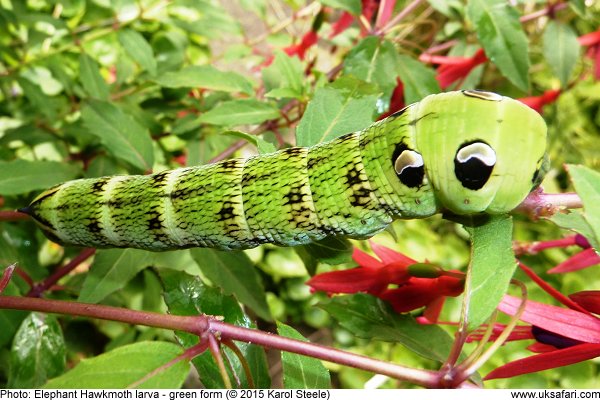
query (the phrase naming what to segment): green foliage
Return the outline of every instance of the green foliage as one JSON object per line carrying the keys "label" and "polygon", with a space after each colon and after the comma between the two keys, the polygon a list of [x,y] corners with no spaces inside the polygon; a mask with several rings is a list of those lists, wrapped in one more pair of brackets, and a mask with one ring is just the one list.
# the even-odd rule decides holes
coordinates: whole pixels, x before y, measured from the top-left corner
{"label": "green foliage", "polygon": [[189,366],[186,360],[179,361],[147,378],[146,376],[174,359],[181,354],[181,348],[173,343],[157,342],[141,342],[121,347],[96,357],[83,360],[74,368],[61,376],[47,382],[43,387],[47,389],[54,389],[58,388],[65,389],[88,388],[96,389],[109,388],[122,388],[133,387],[141,389],[163,389],[181,386],[188,374]]}
{"label": "green foliage", "polygon": [[334,82],[316,90],[313,99],[309,104],[296,131],[296,141],[299,146],[309,146],[329,140],[347,133],[363,129],[372,123],[378,92],[377,88],[372,85],[349,76],[340,78]]}
{"label": "green foliage", "polygon": [[261,317],[266,320],[270,320],[271,318],[261,285],[260,279],[250,260],[246,254],[242,252],[226,252],[209,249],[191,249],[191,254],[198,264],[203,274],[214,283],[223,289],[226,294],[234,294],[242,302],[250,307]]}
{"label": "green foliage", "polygon": [[0,178],[0,191],[5,195],[16,195],[47,188],[59,183],[75,178],[81,172],[80,168],[76,165],[63,164],[55,161],[29,161],[21,159],[17,159],[10,161],[0,161],[0,169],[4,172]]}
{"label": "green foliage", "polygon": [[49,379],[61,374],[65,370],[66,350],[62,332],[57,320],[54,316],[35,313],[31,313],[22,323],[13,340],[10,364],[10,373],[7,386],[11,388],[26,388],[38,386],[44,383]]}
{"label": "green foliage", "polygon": [[468,326],[473,329],[485,322],[496,308],[502,297],[507,291],[509,283],[514,273],[516,266],[511,244],[513,225],[511,216],[500,215],[491,217],[487,223],[466,228],[471,236],[471,247],[470,278],[466,285],[471,295],[467,311]]}
{"label": "green foliage", "polygon": [[529,87],[529,50],[528,41],[519,19],[519,14],[513,7],[503,0],[474,0],[468,2],[467,13],[470,21],[474,24],[477,36],[490,59],[495,63],[506,78],[523,91],[527,91]]}
{"label": "green foliage", "polygon": [[[233,296],[224,296],[219,289],[207,287],[196,277],[181,272],[163,271],[161,275],[164,288],[164,298],[170,312],[177,315],[197,315],[201,313],[212,315],[223,316],[225,322],[248,328],[256,328],[256,326],[243,311]],[[237,345],[251,367],[254,383],[257,388],[268,388],[270,384],[264,349],[247,343],[240,343]],[[223,382],[214,359],[206,353],[194,358],[193,364],[202,378],[203,385],[208,388],[223,388]],[[239,360],[228,348],[225,352],[237,376],[243,380],[244,386],[248,386],[248,379]],[[198,337],[187,333],[177,333],[178,338],[183,346],[189,347],[198,343]]]}
{"label": "green foliage", "polygon": [[544,53],[550,67],[554,73],[560,80],[562,86],[566,87],[574,67],[575,67],[580,51],[580,46],[575,32],[568,24],[550,21],[546,27],[543,37],[543,43]]}
{"label": "green foliage", "polygon": [[[291,389],[321,389],[330,388],[330,377],[329,372],[320,361],[316,359],[287,352],[283,352],[282,357],[282,363],[284,371],[284,387]],[[304,337],[293,328],[280,322],[278,325],[278,333],[282,336],[304,341],[308,341]]]}
{"label": "green foliage", "polygon": [[109,250],[101,250],[96,254],[93,268],[86,276],[80,291],[78,300],[87,303],[98,303],[112,293],[121,289],[140,271],[150,265],[149,261],[152,254],[138,250],[132,249],[111,249]]}
{"label": "green foliage", "polygon": [[322,305],[344,328],[362,338],[400,343],[421,356],[442,362],[446,359],[452,344],[450,336],[440,327],[433,325],[420,325],[410,316],[397,314],[386,304],[374,297],[362,294],[358,294],[351,297],[337,297]]}
{"label": "green foliage", "polygon": [[584,236],[590,240],[594,248],[600,251],[600,210],[598,206],[600,199],[600,173],[583,166],[569,165],[568,170],[574,186],[583,201],[584,211],[582,218],[586,225]]}
{"label": "green foliage", "polygon": [[[9,212],[27,205],[41,191],[66,180],[116,174],[135,174],[206,163],[210,160],[272,152],[293,145],[310,146],[368,126],[382,115],[443,89],[481,88],[517,98],[537,96],[550,89],[562,89],[559,99],[540,108],[549,127],[550,170],[543,186],[549,192],[578,191],[585,209],[555,215],[547,222],[514,217],[514,238],[528,242],[555,239],[571,230],[583,234],[598,251],[600,244],[599,190],[600,186],[600,84],[594,76],[597,60],[588,56],[591,48],[577,39],[599,29],[600,5],[573,0],[566,8],[560,3],[440,0],[424,1],[401,19],[394,20],[413,1],[397,0],[388,17],[378,14],[383,1],[327,0],[311,3],[283,0],[273,7],[263,2],[240,0],[241,11],[215,0],[64,1],[0,1],[0,211]],[[330,298],[310,292],[304,281],[316,273],[353,268],[352,248],[368,248],[365,243],[343,239],[329,239],[291,250],[268,246],[239,253],[197,249],[156,254],[135,250],[101,249],[42,294],[44,298],[95,303],[181,315],[213,314],[236,326],[274,331],[292,338],[331,337],[334,347],[350,349],[368,356],[421,368],[438,368],[451,350],[453,329],[417,323],[422,311],[397,315],[389,305],[365,293]],[[137,326],[0,309],[0,387],[181,387],[192,366],[205,388],[223,388],[224,382],[217,365],[209,352],[149,375],[198,343],[197,336]],[[466,230],[437,216],[424,221],[399,221],[373,240],[422,262],[428,260],[449,269],[466,271],[472,234],[472,295],[468,313],[471,328],[485,321],[503,295],[514,270],[510,218],[500,217],[488,224]],[[0,271],[17,261],[20,271],[2,292],[2,296],[25,296],[31,288],[25,277],[37,284],[45,281],[75,258],[79,251],[49,243],[30,221],[13,220],[0,213]],[[281,360],[284,387],[319,388],[340,382],[343,387],[361,387],[373,374],[323,364],[318,360],[283,352]],[[530,376],[489,382],[485,386],[498,387],[592,387],[599,366],[587,363]],[[574,253],[570,249],[523,256],[532,268],[564,294],[598,287],[600,281],[594,268],[563,275],[548,275],[544,272]],[[238,356],[228,346],[222,350],[232,382],[238,377],[242,387],[271,387],[270,363],[263,348],[243,342],[235,342],[252,372],[250,381]],[[511,344],[496,354],[485,368],[492,368],[530,353]],[[461,306],[451,298],[440,319],[456,321]],[[488,60],[474,68],[459,70],[482,47]],[[527,283],[533,300],[548,299],[517,271],[517,277]],[[551,3],[556,6],[548,19],[530,16]],[[347,15],[356,17],[347,28],[337,24]],[[456,71],[453,81],[443,81],[441,72]],[[439,63],[427,56],[461,57]]]}

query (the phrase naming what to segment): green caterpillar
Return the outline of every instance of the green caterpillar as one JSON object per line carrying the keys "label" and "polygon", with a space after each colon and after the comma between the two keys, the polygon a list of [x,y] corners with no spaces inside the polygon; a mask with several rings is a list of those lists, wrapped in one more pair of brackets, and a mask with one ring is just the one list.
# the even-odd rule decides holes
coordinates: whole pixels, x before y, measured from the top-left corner
{"label": "green caterpillar", "polygon": [[518,101],[489,92],[467,90],[432,95],[359,132],[351,133],[309,148],[295,147],[246,159],[233,159],[210,165],[172,170],[145,176],[117,176],[69,181],[44,192],[22,211],[31,215],[51,240],[68,245],[96,247],[130,247],[158,251],[199,246],[223,249],[244,249],[267,243],[290,246],[304,244],[331,236],[367,238],[382,230],[395,219],[422,218],[443,211],[464,215],[484,213],[497,214],[510,212],[538,185],[544,174],[543,163],[546,145],[546,125],[538,114]]}

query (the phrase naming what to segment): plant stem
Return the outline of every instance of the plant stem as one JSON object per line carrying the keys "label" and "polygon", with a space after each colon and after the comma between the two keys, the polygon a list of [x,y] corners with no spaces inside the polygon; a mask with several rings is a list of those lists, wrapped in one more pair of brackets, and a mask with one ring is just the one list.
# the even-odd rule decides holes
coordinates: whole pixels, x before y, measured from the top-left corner
{"label": "plant stem", "polygon": [[388,30],[397,24],[403,19],[414,11],[424,0],[414,0],[405,7],[392,19],[383,27],[374,33],[377,35],[381,35],[385,34]]}
{"label": "plant stem", "polygon": [[570,209],[577,208],[582,208],[583,204],[581,198],[575,193],[552,193],[554,194],[544,193],[540,188],[530,194],[514,211],[526,213],[534,218],[553,216],[562,208]]}
{"label": "plant stem", "polygon": [[259,331],[232,325],[220,321],[210,320],[211,328],[221,332],[222,336],[235,340],[248,342],[280,350],[287,351],[335,363],[349,366],[385,375],[431,388],[438,387],[438,373],[434,372],[404,367],[399,365],[373,359],[368,357],[334,349],[321,345],[304,342]]}
{"label": "plant stem", "polygon": [[234,340],[251,343],[271,348],[295,353],[388,376],[430,388],[440,387],[440,372],[410,368],[387,362],[320,345],[283,337],[260,331],[231,325],[205,315],[193,316],[179,316],[131,310],[109,306],[57,300],[9,296],[0,296],[0,309],[12,309],[64,314],[108,320],[187,332],[200,336],[210,332],[219,332],[222,339]]}
{"label": "plant stem", "polygon": [[29,216],[23,213],[15,211],[0,211],[0,221],[14,221],[25,220],[29,219]]}
{"label": "plant stem", "polygon": [[58,282],[61,278],[65,276],[78,266],[84,261],[95,253],[96,250],[93,247],[84,249],[66,265],[59,268],[50,276],[41,283],[32,287],[32,288],[27,295],[29,297],[38,297],[45,291],[49,289]]}
{"label": "plant stem", "polygon": [[145,312],[110,306],[58,300],[27,297],[7,296],[0,296],[0,309],[9,309],[33,311],[62,314],[100,319],[155,327],[174,330],[190,332],[199,336],[207,330],[209,325],[207,316],[182,316],[164,315],[159,313],[149,312]]}

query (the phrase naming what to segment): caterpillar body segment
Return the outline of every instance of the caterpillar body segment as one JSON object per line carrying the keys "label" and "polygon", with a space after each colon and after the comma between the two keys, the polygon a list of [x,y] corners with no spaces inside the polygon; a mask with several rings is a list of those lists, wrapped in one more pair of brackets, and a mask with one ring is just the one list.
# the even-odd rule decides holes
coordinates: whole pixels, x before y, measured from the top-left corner
{"label": "caterpillar body segment", "polygon": [[24,211],[31,215],[49,238],[64,244],[93,247],[131,247],[157,251],[199,246],[223,249],[244,249],[267,243],[282,245],[306,244],[329,236],[370,237],[398,218],[423,218],[445,209],[456,214],[507,213],[518,205],[545,173],[541,167],[546,145],[546,130],[544,122],[538,114],[517,101],[488,92],[464,91],[432,95],[367,128],[309,148],[293,147],[270,154],[241,159],[226,160],[216,164],[172,170],[144,176],[115,176],[66,182],[39,195]]}

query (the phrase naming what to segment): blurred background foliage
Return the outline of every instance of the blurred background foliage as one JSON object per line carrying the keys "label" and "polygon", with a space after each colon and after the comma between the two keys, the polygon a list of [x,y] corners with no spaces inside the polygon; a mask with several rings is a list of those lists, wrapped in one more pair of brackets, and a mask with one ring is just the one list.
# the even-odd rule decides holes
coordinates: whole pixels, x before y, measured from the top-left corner
{"label": "blurred background foliage", "polygon": [[[509,1],[490,12],[478,1],[393,1],[323,0],[319,2],[248,0],[227,1],[193,0],[0,0],[0,209],[13,210],[27,204],[41,190],[65,180],[106,175],[144,173],[272,151],[295,144],[316,144],[322,127],[332,127],[333,136],[363,128],[380,116],[442,89],[481,88],[517,98],[533,97],[549,126],[551,170],[543,185],[547,192],[573,191],[563,163],[581,164],[600,170],[600,37],[595,45],[577,39],[595,32],[600,24],[600,3],[592,1]],[[339,240],[294,249],[264,246],[241,253],[224,253],[201,249],[154,254],[133,250],[101,250],[45,293],[43,297],[101,303],[135,309],[159,311],[230,313],[233,322],[275,332],[274,320],[286,322],[311,340],[419,368],[438,368],[438,362],[425,360],[398,343],[364,339],[316,305],[326,296],[311,293],[305,282],[312,273],[352,267],[351,246],[368,250],[368,243]],[[122,346],[148,340],[175,341],[173,333],[150,328],[64,316],[43,318],[36,314],[2,310],[0,316],[0,387],[37,387],[77,365],[81,359],[112,352]],[[42,282],[81,251],[49,243],[29,220],[0,223],[0,270],[16,261],[20,270],[4,294],[27,294],[31,282]],[[438,217],[398,222],[373,240],[419,260],[428,260],[449,269],[464,269],[470,255],[467,235],[461,227]],[[487,382],[487,387],[598,387],[598,364],[588,362],[516,378]],[[558,238],[566,234],[550,222],[517,216],[515,239],[528,242]],[[555,287],[566,293],[598,287],[600,281],[594,268],[567,275],[545,275]],[[254,349],[259,386],[281,385],[281,362]],[[335,387],[360,388],[373,378],[373,374],[328,364]],[[540,274],[567,258],[571,253],[560,248],[524,258]],[[505,345],[481,373],[530,353],[518,342]],[[197,304],[187,311],[177,300],[184,281],[191,297],[200,293],[222,308]],[[219,387],[222,383],[212,376],[210,360],[200,360],[195,366],[205,387]],[[486,37],[480,13],[485,12],[499,28],[504,44]],[[310,126],[302,117],[312,106],[326,108],[331,113]],[[441,319],[458,320],[459,301],[451,298]],[[43,350],[35,357],[18,343],[37,342]],[[490,61],[475,62],[476,53],[483,46]],[[389,388],[407,386],[389,379],[376,384]],[[539,101],[550,90],[561,91],[550,101]],[[223,278],[225,270],[240,278],[235,282]],[[180,343],[190,346],[194,338],[177,337]],[[534,299],[542,293],[532,285],[530,296]],[[246,306],[244,315],[230,294]],[[193,388],[198,382],[189,377],[185,384]],[[265,359],[273,365],[269,379]],[[160,348],[161,354],[170,354],[173,348]],[[334,116],[343,117],[338,125],[332,122]],[[168,383],[176,385],[181,373]]]}

